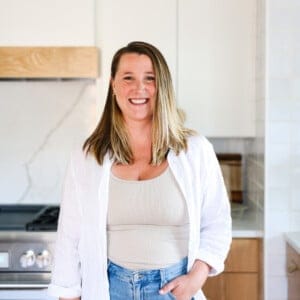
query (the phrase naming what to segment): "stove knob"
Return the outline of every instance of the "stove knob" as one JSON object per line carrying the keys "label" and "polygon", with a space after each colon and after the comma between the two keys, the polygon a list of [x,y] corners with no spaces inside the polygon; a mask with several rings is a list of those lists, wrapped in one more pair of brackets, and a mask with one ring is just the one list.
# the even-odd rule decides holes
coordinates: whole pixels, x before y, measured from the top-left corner
{"label": "stove knob", "polygon": [[29,250],[27,251],[21,255],[20,259],[20,263],[22,267],[23,268],[27,268],[33,266],[35,264],[35,260],[36,260],[35,254],[33,250]]}
{"label": "stove knob", "polygon": [[44,268],[50,266],[52,259],[50,252],[48,250],[44,250],[38,254],[36,258],[36,262],[38,267],[40,268]]}

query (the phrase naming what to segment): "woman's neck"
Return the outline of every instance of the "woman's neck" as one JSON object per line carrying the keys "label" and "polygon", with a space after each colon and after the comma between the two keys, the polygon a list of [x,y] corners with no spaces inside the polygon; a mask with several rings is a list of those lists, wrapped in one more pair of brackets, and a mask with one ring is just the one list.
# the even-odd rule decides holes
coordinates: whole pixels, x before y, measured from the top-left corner
{"label": "woman's neck", "polygon": [[133,153],[134,159],[134,161],[141,160],[145,160],[150,161],[152,154],[152,124],[148,123],[136,122],[135,124],[133,123],[127,124],[127,128],[129,136],[129,140],[131,148]]}

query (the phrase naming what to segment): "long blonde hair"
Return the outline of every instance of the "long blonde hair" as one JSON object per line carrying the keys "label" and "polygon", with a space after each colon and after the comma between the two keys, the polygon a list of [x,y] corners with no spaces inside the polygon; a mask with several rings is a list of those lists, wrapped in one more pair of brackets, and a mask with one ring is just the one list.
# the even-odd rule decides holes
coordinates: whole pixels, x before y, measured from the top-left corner
{"label": "long blonde hair", "polygon": [[[163,56],[159,50],[152,45],[144,42],[131,42],[126,46],[118,50],[114,55],[111,66],[111,78],[114,79],[119,66],[120,59],[124,54],[131,53],[143,54],[150,58],[154,68],[157,96],[153,115],[152,136],[152,155],[150,163],[153,165],[158,165],[164,161],[169,150],[173,150],[178,155],[180,151],[187,149],[187,138],[195,132],[184,127],[184,117],[182,111],[177,108],[174,93],[171,76],[168,66]],[[108,153],[113,160],[117,163],[124,164],[131,164],[133,161],[133,154],[129,143],[128,134],[124,125],[124,120],[120,109],[114,96],[112,86],[110,82],[104,110],[101,119],[93,133],[88,137],[83,146],[83,150],[88,154],[94,155],[100,165],[103,165],[104,156]]]}

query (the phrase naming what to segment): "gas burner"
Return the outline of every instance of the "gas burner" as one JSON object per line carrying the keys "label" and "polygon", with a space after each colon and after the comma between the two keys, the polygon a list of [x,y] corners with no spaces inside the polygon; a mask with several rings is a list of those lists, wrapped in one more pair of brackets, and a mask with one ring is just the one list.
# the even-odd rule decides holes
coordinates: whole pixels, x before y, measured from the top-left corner
{"label": "gas burner", "polygon": [[43,209],[32,221],[27,223],[26,226],[26,230],[29,231],[56,231],[57,229],[58,218],[59,214],[59,210],[60,210],[58,206],[48,206]]}
{"label": "gas burner", "polygon": [[0,231],[56,231],[57,227],[58,218],[59,212],[59,206],[27,205],[0,205]]}

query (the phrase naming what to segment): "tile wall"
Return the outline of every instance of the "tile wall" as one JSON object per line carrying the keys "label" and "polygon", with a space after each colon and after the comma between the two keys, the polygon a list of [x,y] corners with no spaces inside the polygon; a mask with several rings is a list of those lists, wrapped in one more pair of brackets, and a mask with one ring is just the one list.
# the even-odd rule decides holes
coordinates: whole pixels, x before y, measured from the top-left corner
{"label": "tile wall", "polygon": [[242,175],[243,197],[243,203],[248,205],[249,199],[248,195],[249,191],[248,190],[249,182],[248,178],[250,178],[249,171],[249,148],[252,149],[255,141],[255,139],[251,138],[209,138],[208,136],[209,141],[213,144],[215,152],[218,153],[238,153],[242,155]]}
{"label": "tile wall", "polygon": [[265,25],[265,19],[264,0],[257,0],[256,27],[256,61],[255,84],[256,91],[255,96],[255,108],[256,110],[255,115],[256,137],[248,149],[246,158],[247,172],[246,176],[247,196],[247,204],[263,212],[264,208],[264,162],[265,158],[264,155],[265,151],[264,147],[265,143],[265,84],[264,80],[265,76]]}
{"label": "tile wall", "polygon": [[300,191],[299,187],[300,179],[300,55],[300,1],[296,0],[267,0],[266,5],[266,133],[266,160],[265,185],[266,189],[265,212],[265,299],[272,300],[282,300],[287,299],[287,283],[285,267],[285,247],[284,232],[291,231],[300,231]]}

